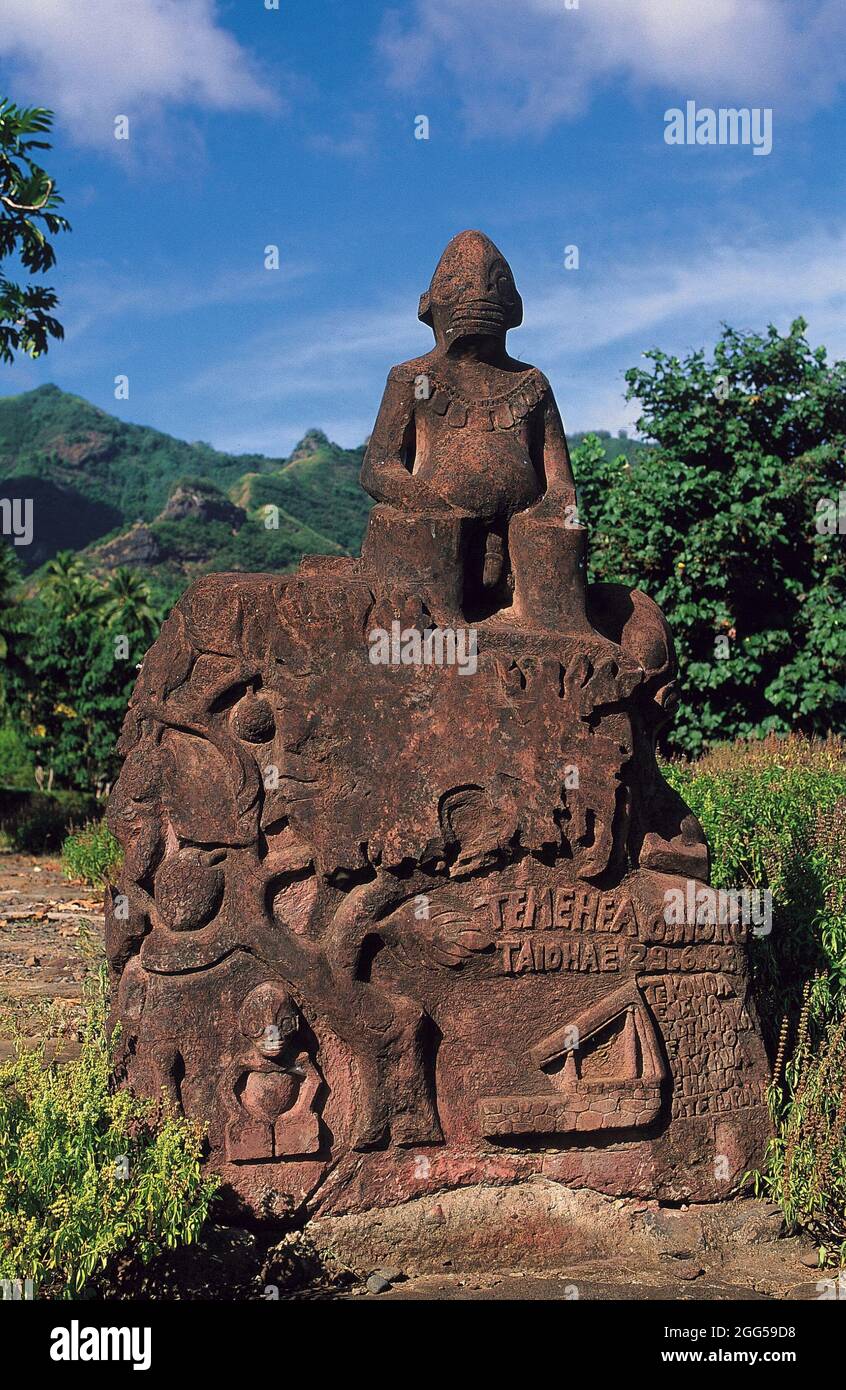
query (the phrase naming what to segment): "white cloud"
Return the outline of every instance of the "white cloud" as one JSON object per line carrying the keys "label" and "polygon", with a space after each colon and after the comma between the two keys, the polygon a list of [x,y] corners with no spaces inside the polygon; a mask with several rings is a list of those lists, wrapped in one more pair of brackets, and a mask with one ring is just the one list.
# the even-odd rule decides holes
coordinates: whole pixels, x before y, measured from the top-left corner
{"label": "white cloud", "polygon": [[211,110],[270,109],[276,100],[247,54],[217,20],[215,0],[2,0],[0,7],[0,49],[17,99],[54,108],[72,137],[84,143],[114,146],[113,121],[117,114],[155,122],[168,105],[190,105]]}
{"label": "white cloud", "polygon": [[543,132],[558,121],[583,113],[597,89],[622,82],[632,90],[658,87],[709,104],[802,104],[806,110],[831,98],[846,75],[846,9],[840,0],[620,0],[580,0],[579,9],[566,9],[561,0],[416,0],[410,21],[391,11],[379,42],[394,85],[414,88],[431,69],[443,70],[454,84],[471,134]]}
{"label": "white cloud", "polygon": [[376,123],[374,117],[368,114],[354,112],[344,116],[340,126],[340,132],[324,132],[311,135],[307,141],[309,147],[317,152],[343,158],[363,158],[371,155],[374,145]]}
{"label": "white cloud", "polygon": [[793,318],[806,317],[810,342],[824,344],[831,358],[846,359],[846,228],[815,230],[794,239],[700,246],[691,252],[656,246],[650,257],[637,256],[592,274],[582,270],[520,284],[526,305],[526,327],[516,335],[511,351],[540,365],[555,385],[568,429],[604,426],[613,430],[634,423],[638,410],[624,401],[624,369],[638,364],[642,352],[653,345],[677,354],[714,343],[723,321],[740,330],[763,331],[771,321],[784,332]]}
{"label": "white cloud", "polygon": [[201,276],[163,269],[155,264],[117,267],[102,261],[84,264],[68,281],[61,293],[66,342],[71,342],[87,335],[102,337],[104,327],[111,322],[131,317],[133,321],[183,316],[217,307],[266,303],[288,293],[291,287],[313,273],[314,267],[306,261],[286,263],[277,271],[229,265],[218,269],[210,268]]}
{"label": "white cloud", "polygon": [[725,318],[737,327],[761,328],[769,318],[803,315],[814,321],[818,335],[831,344],[833,335],[841,352],[846,348],[842,298],[846,291],[846,228],[835,231],[815,231],[789,241],[759,242],[698,248],[695,252],[680,252],[674,257],[667,247],[656,248],[652,261],[640,257],[594,277],[582,271],[562,272],[558,284],[524,289],[524,298],[537,308],[526,316],[533,335],[543,335],[552,350],[566,340],[566,323],[573,318],[579,325],[578,350],[595,350],[637,338],[648,347],[665,324],[712,325]]}
{"label": "white cloud", "polygon": [[249,339],[244,349],[230,343],[225,357],[206,366],[178,388],[189,393],[224,394],[229,405],[272,408],[278,401],[296,401],[305,397],[328,400],[366,396],[375,409],[390,366],[400,358],[427,351],[432,344],[431,332],[417,322],[414,306],[401,301],[397,306],[372,309],[362,308],[286,318],[285,325]]}

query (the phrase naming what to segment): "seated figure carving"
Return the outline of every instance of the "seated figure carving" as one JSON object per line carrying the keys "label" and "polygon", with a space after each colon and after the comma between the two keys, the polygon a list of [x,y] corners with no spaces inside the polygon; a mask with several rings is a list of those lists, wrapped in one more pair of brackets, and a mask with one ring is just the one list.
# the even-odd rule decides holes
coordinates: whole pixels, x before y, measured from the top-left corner
{"label": "seated figure carving", "polygon": [[508,355],[506,332],[522,323],[523,307],[509,264],[491,240],[479,231],[465,231],[453,238],[442,255],[428,291],[420,298],[419,318],[435,332],[433,351],[392,368],[362,468],[362,485],[381,504],[428,519],[434,516],[465,522],[461,595],[467,617],[481,617],[510,605],[513,575],[509,551],[510,522],[520,512],[532,520],[550,519],[577,529],[575,486],[564,429],[552,389],[541,371]]}

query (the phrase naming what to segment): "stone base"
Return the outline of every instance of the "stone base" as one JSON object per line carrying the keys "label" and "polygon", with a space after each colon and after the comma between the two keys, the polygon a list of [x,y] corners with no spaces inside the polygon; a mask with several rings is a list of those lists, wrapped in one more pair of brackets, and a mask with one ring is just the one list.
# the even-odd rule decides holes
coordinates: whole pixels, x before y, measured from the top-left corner
{"label": "stone base", "polygon": [[[380,1222],[390,1224],[403,1207],[435,1208],[446,1196],[460,1194],[481,1185],[498,1195],[496,1200],[520,1202],[519,1196],[505,1199],[507,1191],[585,1189],[604,1198],[648,1200],[670,1203],[718,1203],[742,1192],[745,1174],[761,1165],[770,1128],[767,1108],[763,1104],[724,1116],[677,1121],[662,1132],[657,1124],[644,1139],[603,1143],[572,1141],[570,1146],[536,1143],[523,1149],[489,1143],[444,1145],[344,1155],[329,1172],[321,1161],[301,1162],[285,1170],[285,1191],[279,1190],[280,1174],[275,1165],[213,1163],[228,1187],[231,1183],[256,1211],[281,1219],[297,1210],[311,1214],[314,1220],[354,1218],[378,1208]],[[295,1181],[301,1184],[299,1208],[290,1195]],[[309,1178],[314,1182],[323,1179],[310,1195],[306,1189]]]}
{"label": "stone base", "polygon": [[616,1201],[587,1190],[576,1190],[539,1178],[511,1187],[476,1185],[365,1213],[318,1218],[308,1224],[308,1234],[324,1255],[362,1275],[382,1265],[397,1268],[408,1276],[441,1272],[450,1265],[461,1271],[550,1270],[582,1261],[634,1259],[645,1267],[707,1249],[713,1261],[735,1248],[777,1240],[782,1224],[781,1214],[769,1204],[749,1199],[693,1206],[682,1211],[643,1201]]}

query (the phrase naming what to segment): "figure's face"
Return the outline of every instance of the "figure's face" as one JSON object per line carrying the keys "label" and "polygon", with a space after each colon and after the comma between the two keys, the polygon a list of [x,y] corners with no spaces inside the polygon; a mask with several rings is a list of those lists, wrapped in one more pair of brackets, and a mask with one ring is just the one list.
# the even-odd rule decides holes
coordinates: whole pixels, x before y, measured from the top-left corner
{"label": "figure's face", "polygon": [[240,1019],[241,1031],[254,1042],[260,1052],[266,1057],[278,1057],[283,1051],[287,1042],[298,1030],[299,1020],[295,1005],[286,992],[279,984],[267,982],[253,989],[242,1005]]}
{"label": "figure's face", "polygon": [[287,1041],[297,1031],[298,1021],[291,1013],[281,1013],[274,1022],[266,1024],[259,1040],[259,1049],[265,1057],[278,1057],[284,1051]]}
{"label": "figure's face", "polygon": [[437,340],[448,348],[462,339],[469,337],[495,338],[503,342],[508,329],[522,322],[522,304],[508,263],[490,240],[480,232],[464,232],[452,240],[442,256],[428,292],[421,301],[420,317],[433,327]]}

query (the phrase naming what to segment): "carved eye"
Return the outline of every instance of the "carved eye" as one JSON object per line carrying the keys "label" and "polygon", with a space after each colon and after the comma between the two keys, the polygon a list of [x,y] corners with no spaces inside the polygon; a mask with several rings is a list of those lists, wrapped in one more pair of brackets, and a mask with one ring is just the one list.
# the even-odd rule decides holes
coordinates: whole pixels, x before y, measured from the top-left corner
{"label": "carved eye", "polygon": [[266,742],[273,737],[275,726],[273,711],[267,701],[249,693],[233,709],[232,722],[238,736],[246,741],[256,743]]}
{"label": "carved eye", "polygon": [[512,285],[511,278],[506,267],[502,263],[498,263],[492,268],[491,277],[491,287],[496,290],[497,294],[501,299],[508,300],[512,299]]}

